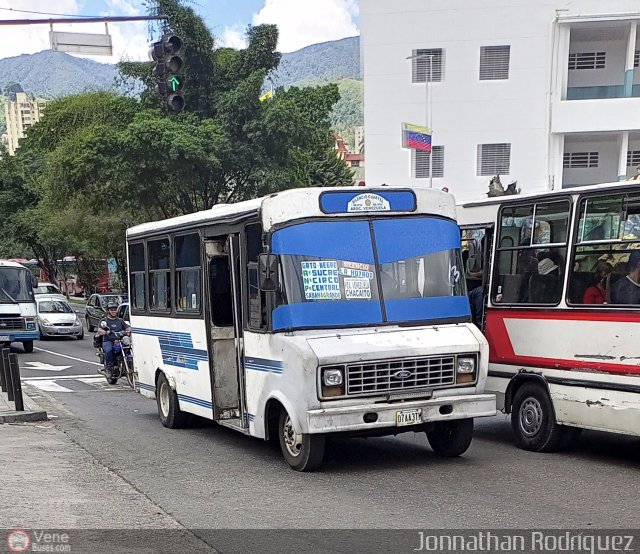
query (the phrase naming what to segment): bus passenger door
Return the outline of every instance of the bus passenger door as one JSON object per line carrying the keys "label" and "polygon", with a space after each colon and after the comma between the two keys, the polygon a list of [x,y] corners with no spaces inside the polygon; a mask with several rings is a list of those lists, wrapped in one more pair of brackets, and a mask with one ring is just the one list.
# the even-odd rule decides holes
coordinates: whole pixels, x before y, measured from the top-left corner
{"label": "bus passenger door", "polygon": [[215,240],[206,240],[205,245],[208,262],[209,309],[208,313],[210,333],[210,370],[212,374],[212,383],[214,414],[214,420],[235,420],[244,421],[241,417],[241,384],[239,372],[239,352],[242,326],[238,318],[240,309],[238,272],[239,268],[239,242],[237,234]]}

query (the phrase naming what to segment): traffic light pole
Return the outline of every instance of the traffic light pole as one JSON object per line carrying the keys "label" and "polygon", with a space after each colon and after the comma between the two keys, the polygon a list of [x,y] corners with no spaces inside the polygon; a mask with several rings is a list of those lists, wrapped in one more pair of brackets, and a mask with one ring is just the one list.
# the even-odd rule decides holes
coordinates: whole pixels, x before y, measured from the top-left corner
{"label": "traffic light pole", "polygon": [[47,19],[20,19],[0,20],[0,26],[23,25],[54,24],[71,23],[96,23],[123,22],[146,21],[162,20],[169,21],[169,16],[163,15],[155,16],[125,16],[103,17],[89,17],[69,18]]}

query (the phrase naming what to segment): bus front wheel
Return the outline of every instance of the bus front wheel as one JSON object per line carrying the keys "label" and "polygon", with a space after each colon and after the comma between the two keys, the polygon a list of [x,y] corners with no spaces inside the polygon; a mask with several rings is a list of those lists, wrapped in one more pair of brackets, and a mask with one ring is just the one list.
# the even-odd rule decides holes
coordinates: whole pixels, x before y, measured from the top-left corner
{"label": "bus front wheel", "polygon": [[516,445],[522,449],[537,452],[553,452],[570,445],[579,435],[580,429],[564,426],[557,423],[552,401],[545,387],[538,383],[525,383],[515,392],[511,414],[511,423]]}
{"label": "bus front wheel", "polygon": [[468,419],[454,420],[434,423],[432,427],[426,431],[427,438],[430,445],[433,450],[437,455],[445,457],[456,457],[465,453],[468,449],[472,441],[473,435],[474,421],[472,417]]}
{"label": "bus front wheel", "polygon": [[304,434],[297,431],[289,415],[284,408],[280,411],[278,430],[280,444],[283,456],[289,465],[295,470],[305,472],[313,471],[321,465],[323,460],[325,447],[325,434]]}
{"label": "bus front wheel", "polygon": [[160,373],[157,383],[156,392],[156,397],[159,416],[163,426],[173,429],[180,428],[185,425],[187,418],[187,414],[180,409],[176,391],[172,389],[164,373]]}

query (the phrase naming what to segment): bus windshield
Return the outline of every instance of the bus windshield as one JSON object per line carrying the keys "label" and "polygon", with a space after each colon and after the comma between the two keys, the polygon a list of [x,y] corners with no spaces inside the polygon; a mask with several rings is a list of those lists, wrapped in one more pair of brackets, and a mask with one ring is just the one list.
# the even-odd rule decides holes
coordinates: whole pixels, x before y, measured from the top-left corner
{"label": "bus windshield", "polygon": [[33,292],[31,282],[31,274],[26,268],[14,267],[0,267],[0,303],[33,302]]}
{"label": "bus windshield", "polygon": [[462,269],[459,227],[452,221],[427,216],[421,217],[344,221],[328,221],[301,223],[276,231],[272,238],[272,251],[281,257],[282,285],[273,314],[273,329],[312,328],[411,322],[460,321],[469,319],[470,311]]}

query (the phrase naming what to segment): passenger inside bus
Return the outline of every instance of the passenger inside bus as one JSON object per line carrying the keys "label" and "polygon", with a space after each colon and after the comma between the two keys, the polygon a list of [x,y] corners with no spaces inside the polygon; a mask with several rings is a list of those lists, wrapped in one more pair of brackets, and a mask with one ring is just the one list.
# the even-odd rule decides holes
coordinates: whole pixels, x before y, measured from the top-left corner
{"label": "passenger inside bus", "polygon": [[628,273],[625,278],[621,278],[612,286],[611,295],[612,302],[616,304],[640,304],[640,250],[635,250],[630,255],[627,264],[627,269]]}
{"label": "passenger inside bus", "polygon": [[582,303],[587,304],[605,304],[607,296],[607,286],[609,275],[613,272],[613,267],[609,262],[603,261],[598,261],[592,283],[585,291],[583,296]]}
{"label": "passenger inside bus", "polygon": [[562,283],[560,278],[559,267],[551,258],[545,257],[537,263],[537,273],[532,275],[529,282],[529,298],[531,303],[554,304],[558,302],[561,293]]}

